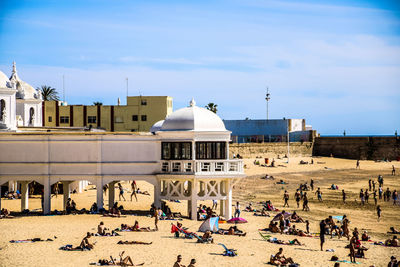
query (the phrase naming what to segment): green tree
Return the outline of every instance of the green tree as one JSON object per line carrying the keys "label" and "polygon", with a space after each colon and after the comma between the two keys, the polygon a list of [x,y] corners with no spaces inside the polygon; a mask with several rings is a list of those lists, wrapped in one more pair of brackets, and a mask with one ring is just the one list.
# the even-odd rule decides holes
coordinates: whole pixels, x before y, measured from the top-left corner
{"label": "green tree", "polygon": [[46,101],[50,101],[55,100],[53,101],[58,101],[59,99],[58,93],[56,89],[51,87],[51,86],[42,85],[41,87],[37,87],[37,91],[38,90],[41,92],[43,100]]}
{"label": "green tree", "polygon": [[98,106],[100,106],[104,104],[102,102],[98,102],[97,101],[93,102],[93,105]]}
{"label": "green tree", "polygon": [[217,113],[217,106],[219,106],[215,104],[211,102],[212,103],[208,103],[205,107],[207,109],[215,113]]}

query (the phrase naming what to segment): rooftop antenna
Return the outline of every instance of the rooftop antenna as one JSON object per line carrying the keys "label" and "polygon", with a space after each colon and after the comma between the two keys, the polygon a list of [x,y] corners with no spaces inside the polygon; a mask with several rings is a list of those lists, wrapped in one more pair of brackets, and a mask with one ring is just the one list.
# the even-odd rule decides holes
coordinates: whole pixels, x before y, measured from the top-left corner
{"label": "rooftop antenna", "polygon": [[269,116],[269,103],[270,97],[269,88],[267,85],[267,91],[266,96],[265,100],[266,98],[266,108],[267,106],[266,114],[266,118],[268,122]]}
{"label": "rooftop antenna", "polygon": [[129,86],[128,77],[126,77],[126,92],[127,98],[129,94],[128,95],[129,90]]}
{"label": "rooftop antenna", "polygon": [[65,102],[65,75],[63,75],[63,102]]}

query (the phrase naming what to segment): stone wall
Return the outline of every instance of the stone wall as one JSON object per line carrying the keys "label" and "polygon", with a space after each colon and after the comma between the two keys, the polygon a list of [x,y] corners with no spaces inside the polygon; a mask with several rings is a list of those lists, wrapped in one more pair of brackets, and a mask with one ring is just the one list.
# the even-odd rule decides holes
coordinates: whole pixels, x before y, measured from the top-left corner
{"label": "stone wall", "polygon": [[[229,149],[230,156],[239,154],[245,158],[254,158],[257,156],[275,158],[279,155],[282,157],[287,153],[287,143],[281,142],[276,143],[250,143],[230,144]],[[311,156],[313,149],[312,150],[313,145],[312,142],[306,142],[302,143],[298,142],[290,142],[290,156]]]}
{"label": "stone wall", "polygon": [[395,160],[400,158],[400,138],[392,137],[316,137],[313,148],[313,155],[318,156],[330,156],[331,154],[335,157],[354,159],[360,159],[379,160],[386,159]]}

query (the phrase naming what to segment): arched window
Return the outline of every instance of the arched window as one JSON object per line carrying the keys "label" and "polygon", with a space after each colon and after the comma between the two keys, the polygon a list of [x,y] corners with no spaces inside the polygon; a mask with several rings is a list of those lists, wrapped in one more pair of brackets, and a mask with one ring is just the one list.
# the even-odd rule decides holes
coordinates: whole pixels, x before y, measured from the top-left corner
{"label": "arched window", "polygon": [[0,102],[0,121],[4,121],[3,122],[5,121],[6,112],[5,107],[6,109],[6,104],[4,99],[1,99]]}
{"label": "arched window", "polygon": [[29,124],[33,125],[34,121],[34,115],[35,113],[34,108],[31,107],[29,113],[30,115],[29,120]]}

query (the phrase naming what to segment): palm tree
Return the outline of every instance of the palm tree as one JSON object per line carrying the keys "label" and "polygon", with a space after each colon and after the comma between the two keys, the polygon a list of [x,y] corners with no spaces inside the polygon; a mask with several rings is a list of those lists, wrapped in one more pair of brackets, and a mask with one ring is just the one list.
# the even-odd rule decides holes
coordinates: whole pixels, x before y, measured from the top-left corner
{"label": "palm tree", "polygon": [[92,103],[94,104],[92,105],[99,106],[103,105],[103,103],[101,102],[96,101]]}
{"label": "palm tree", "polygon": [[38,86],[37,88],[41,93],[44,101],[58,101],[59,99],[58,93],[56,89],[51,87],[51,86],[42,85],[40,88]]}
{"label": "palm tree", "polygon": [[209,103],[204,107],[207,109],[215,113],[217,113],[217,106],[219,106],[215,104],[211,102]]}

